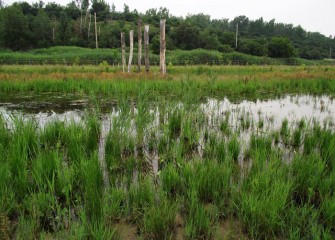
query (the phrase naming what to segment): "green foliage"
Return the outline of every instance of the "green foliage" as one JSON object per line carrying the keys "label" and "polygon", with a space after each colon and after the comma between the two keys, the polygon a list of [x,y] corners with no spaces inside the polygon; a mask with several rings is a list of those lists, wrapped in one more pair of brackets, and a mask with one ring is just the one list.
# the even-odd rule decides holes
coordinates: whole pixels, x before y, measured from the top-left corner
{"label": "green foliage", "polygon": [[191,24],[192,23],[186,22],[184,22],[178,26],[175,30],[175,36],[173,37],[176,47],[180,49],[187,50],[195,49],[201,47],[199,46],[200,36],[200,31],[198,27]]}
{"label": "green foliage", "polygon": [[[330,58],[330,49],[335,47],[335,40],[316,32],[308,32],[301,27],[290,24],[276,23],[274,19],[267,22],[262,18],[251,20],[245,16],[237,16],[233,20],[225,19],[211,19],[210,15],[201,14],[191,14],[184,18],[172,16],[167,8],[150,9],[143,13],[139,13],[136,9],[132,10],[125,3],[123,11],[116,11],[114,3],[110,6],[105,0],[93,0],[90,5],[88,0],[73,1],[63,6],[53,3],[42,4],[43,2],[30,4],[26,2],[17,2],[7,7],[1,9],[0,16],[1,20],[0,29],[0,48],[8,48],[14,50],[25,50],[38,47],[49,47],[55,45],[72,45],[91,48],[95,48],[92,14],[96,13],[99,32],[99,47],[108,48],[120,48],[120,32],[127,32],[136,28],[138,18],[142,19],[143,23],[150,24],[150,49],[154,54],[158,54],[160,45],[159,38],[159,21],[163,18],[167,20],[166,27],[167,50],[172,50],[176,49],[187,50],[201,49],[218,50],[224,53],[232,52],[235,47],[236,36],[235,32],[237,24],[239,26],[238,47],[237,51],[258,56],[266,56],[268,52],[271,57],[291,57],[296,54],[300,57],[310,59],[319,59]],[[277,41],[279,35],[289,39],[288,43],[284,41]],[[292,51],[292,44],[297,49]],[[128,33],[126,38],[128,42]]]}
{"label": "green foliage", "polygon": [[15,50],[20,50],[29,48],[29,38],[30,32],[28,26],[28,20],[26,16],[22,13],[22,9],[17,5],[13,5],[2,10],[1,23],[1,36],[3,44],[3,47],[8,48]]}
{"label": "green foliage", "polygon": [[168,201],[164,195],[161,195],[159,204],[150,206],[151,207],[146,208],[143,217],[143,221],[141,231],[143,231],[143,236],[144,234],[145,239],[168,239],[173,235],[173,231],[175,226],[175,221],[177,209],[175,204]]}
{"label": "green foliage", "polygon": [[272,37],[268,47],[269,56],[271,57],[278,58],[289,58],[294,56],[295,55],[295,51],[291,42],[288,38],[280,37]]}
{"label": "green foliage", "polygon": [[194,196],[192,192],[189,193],[190,197],[189,210],[188,215],[186,219],[185,234],[187,239],[211,239],[213,235],[214,231],[213,232],[212,224],[213,220],[202,204],[198,202],[197,198]]}
{"label": "green foliage", "polygon": [[236,210],[239,217],[250,234],[254,238],[270,238],[278,234],[281,234],[282,227],[285,223],[282,219],[289,200],[292,183],[286,176],[286,169],[275,156],[274,159],[271,159],[267,167],[264,159],[262,165],[258,165],[252,169],[250,174],[244,181],[241,193],[235,203],[236,205]]}
{"label": "green foliage", "polygon": [[52,33],[51,23],[49,18],[45,11],[43,9],[39,9],[37,14],[35,18],[33,19],[32,24],[32,32],[33,40],[36,45],[34,45],[38,48],[40,48],[47,47],[51,45],[52,37],[51,33]]}
{"label": "green foliage", "polygon": [[261,42],[260,41],[247,39],[248,40],[245,40],[241,41],[238,47],[238,50],[243,53],[252,55],[257,56],[266,56],[267,54],[267,50],[265,41]]}
{"label": "green foliage", "polygon": [[92,2],[91,8],[91,12],[92,14],[96,13],[97,17],[97,21],[103,21],[109,18],[110,12],[110,7],[108,3],[103,0],[102,1],[94,0]]}

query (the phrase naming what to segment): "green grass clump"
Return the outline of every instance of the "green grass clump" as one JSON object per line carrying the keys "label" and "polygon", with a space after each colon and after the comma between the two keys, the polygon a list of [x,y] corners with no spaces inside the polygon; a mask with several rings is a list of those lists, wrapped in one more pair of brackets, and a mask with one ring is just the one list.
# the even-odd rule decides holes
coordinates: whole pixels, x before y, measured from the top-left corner
{"label": "green grass clump", "polygon": [[228,143],[228,154],[236,161],[237,161],[240,153],[240,144],[236,136],[235,136],[231,138]]}
{"label": "green grass clump", "polygon": [[178,168],[171,163],[168,163],[161,172],[160,174],[160,178],[162,186],[163,191],[167,193],[167,195],[174,198],[175,197],[179,195],[182,195],[185,190],[184,185],[180,176],[180,171],[179,173]]}
{"label": "green grass clump", "polygon": [[104,199],[103,206],[103,214],[106,222],[110,224],[111,224],[118,221],[123,217],[125,216],[126,208],[127,196],[125,191],[121,189],[117,188],[111,188],[109,192],[104,196],[103,201]]}
{"label": "green grass clump", "polygon": [[235,205],[235,210],[244,227],[248,232],[252,238],[271,238],[283,234],[282,230],[285,225],[284,216],[286,207],[288,206],[290,199],[290,194],[292,186],[292,180],[287,178],[287,168],[277,159],[271,159],[267,165],[264,161],[263,166],[252,169],[248,176],[243,182],[242,189],[237,192],[237,197],[234,203]]}
{"label": "green grass clump", "polygon": [[190,201],[189,199],[188,214],[186,218],[185,229],[185,233],[186,239],[211,239],[213,236],[214,232],[213,227],[213,223],[214,219],[212,219],[210,214],[206,211],[205,207],[198,201],[196,195],[190,191],[189,195]]}
{"label": "green grass clump", "polygon": [[176,110],[172,112],[170,117],[169,118],[168,129],[169,127],[169,133],[170,139],[175,139],[180,136],[182,125],[182,114],[180,110],[176,109]]}
{"label": "green grass clump", "polygon": [[288,139],[290,132],[288,124],[288,120],[286,119],[284,119],[281,126],[280,133],[281,136],[285,143],[286,142],[288,141],[287,137]]}
{"label": "green grass clump", "polygon": [[145,178],[142,180],[137,184],[135,184],[131,185],[129,190],[128,195],[127,207],[128,213],[132,219],[138,222],[143,218],[143,216],[145,209],[153,205],[155,201],[155,194],[153,189],[152,182],[149,178]]}
{"label": "green grass clump", "polygon": [[228,163],[217,163],[214,161],[207,160],[202,164],[195,164],[193,171],[193,177],[189,183],[189,188],[193,189],[197,193],[197,197],[204,203],[214,202],[216,201],[221,202],[228,198],[230,191],[230,182],[232,174],[232,166]]}
{"label": "green grass clump", "polygon": [[100,169],[100,166],[98,158],[95,154],[92,157],[84,161],[82,161],[81,172],[83,179],[84,200],[85,206],[85,211],[91,221],[95,222],[99,222],[101,220],[102,212],[102,202],[103,184],[102,173]]}
{"label": "green grass clump", "polygon": [[160,195],[159,203],[151,206],[145,209],[143,217],[143,221],[141,230],[145,239],[168,239],[172,237],[174,233],[175,224],[175,220],[177,211],[176,204],[168,201],[164,195]]}

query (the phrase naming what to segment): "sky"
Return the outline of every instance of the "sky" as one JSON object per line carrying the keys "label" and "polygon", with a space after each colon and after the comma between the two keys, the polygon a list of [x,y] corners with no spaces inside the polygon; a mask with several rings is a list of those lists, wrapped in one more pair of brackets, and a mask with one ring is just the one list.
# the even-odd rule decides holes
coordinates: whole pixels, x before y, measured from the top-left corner
{"label": "sky", "polygon": [[[232,19],[237,16],[244,15],[253,20],[263,17],[264,21],[269,21],[274,18],[278,22],[292,24],[296,26],[300,25],[306,30],[312,32],[319,32],[327,36],[335,36],[335,0],[228,0],[207,0],[203,1],[197,0],[157,0],[153,1],[145,0],[104,0],[111,6],[113,2],[117,11],[122,11],[125,2],[128,5],[131,11],[135,9],[143,13],[150,8],[166,7],[174,16],[187,16],[187,14],[192,14],[203,13],[211,16],[212,19],[218,19],[225,18]],[[72,0],[42,0],[46,3],[51,1],[64,5]],[[2,0],[8,5],[18,0]],[[24,0],[30,3],[38,1],[36,0]]]}

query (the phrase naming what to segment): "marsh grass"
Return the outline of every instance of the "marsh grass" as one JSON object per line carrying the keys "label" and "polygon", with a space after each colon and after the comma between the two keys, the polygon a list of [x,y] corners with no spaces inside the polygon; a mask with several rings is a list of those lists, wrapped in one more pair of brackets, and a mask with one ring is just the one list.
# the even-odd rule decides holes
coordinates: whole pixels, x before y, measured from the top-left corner
{"label": "marsh grass", "polygon": [[139,183],[136,183],[130,186],[129,193],[128,191],[127,209],[130,219],[138,223],[143,219],[143,215],[145,211],[145,209],[151,206],[155,203],[155,195],[154,190],[152,186],[152,180],[149,178],[142,178]]}
{"label": "marsh grass", "polygon": [[[170,239],[176,237],[176,215],[180,215],[186,220],[182,226],[185,239],[214,239],[217,222],[236,216],[248,237],[255,239],[284,238],[328,238],[333,235],[335,219],[333,190],[335,176],[333,171],[335,138],[333,132],[317,124],[309,125],[304,120],[290,126],[286,119],[279,131],[267,133],[252,130],[249,143],[243,151],[238,134],[226,135],[207,128],[208,134],[204,133],[204,156],[196,156],[190,143],[198,143],[200,139],[200,128],[204,123],[202,113],[195,109],[191,115],[184,109],[176,110],[176,124],[171,124],[172,115],[158,128],[162,131],[154,134],[155,130],[144,132],[142,143],[131,131],[139,126],[147,127],[152,116],[145,117],[145,123],[133,124],[129,116],[130,108],[126,106],[120,106],[120,114],[112,118],[111,127],[107,136],[105,149],[109,175],[112,179],[110,189],[104,190],[101,168],[98,157],[98,141],[101,135],[101,122],[98,115],[87,116],[79,123],[69,121],[62,123],[57,121],[49,123],[41,130],[33,120],[14,119],[14,126],[11,130],[3,121],[0,130],[4,153],[1,157],[2,165],[0,169],[1,212],[7,223],[17,222],[17,227],[3,230],[7,235],[20,237],[27,236],[33,238],[52,236],[61,236],[62,231],[70,231],[68,238],[81,236],[85,238],[121,239],[113,226],[121,221],[130,224],[135,223],[138,229],[137,235],[146,239]],[[147,171],[147,160],[136,151],[136,143],[150,144],[144,140],[151,138],[158,141],[157,145],[160,161],[157,176]],[[300,131],[299,148],[303,146],[302,151],[293,151],[291,162],[286,162],[280,149],[284,145],[274,144],[273,134],[294,143],[295,131]],[[248,155],[249,168],[243,168],[238,160],[241,155]],[[148,104],[143,110],[143,118],[149,111]],[[212,123],[220,128],[222,121],[213,121]],[[176,128],[171,126],[177,126],[177,134],[171,134]]]}
{"label": "marsh grass", "polygon": [[167,196],[172,198],[173,199],[174,199],[178,196],[183,194],[186,190],[184,185],[183,180],[180,176],[180,171],[178,171],[179,168],[172,163],[168,163],[161,172],[160,174],[160,178],[162,187],[162,190],[167,193]]}
{"label": "marsh grass", "polygon": [[229,140],[228,145],[228,154],[236,161],[237,161],[240,153],[240,144],[237,137],[235,136],[234,136]]}
{"label": "marsh grass", "polygon": [[[43,128],[32,119],[13,118],[8,122],[4,117],[0,117],[0,218],[0,231],[11,237],[32,239],[41,238],[86,239],[120,239],[114,225],[123,224],[136,227],[135,236],[144,239],[175,239],[180,229],[185,239],[214,239],[216,227],[223,221],[234,219],[242,225],[244,234],[251,239],[329,239],[334,235],[335,135],[330,124],[311,123],[306,119],[296,122],[286,119],[274,131],[269,125],[276,123],[274,119],[261,118],[258,122],[241,109],[224,111],[217,116],[208,114],[204,108],[207,98],[232,94],[252,94],[256,97],[263,91],[276,91],[280,92],[303,91],[319,92],[327,85],[328,91],[334,90],[332,74],[327,83],[319,83],[319,69],[312,67],[310,76],[300,72],[299,79],[288,81],[298,76],[295,68],[277,68],[283,72],[274,74],[276,68],[250,66],[243,69],[234,67],[220,68],[204,66],[200,68],[186,68],[186,74],[179,80],[180,68],[172,68],[170,76],[113,74],[104,66],[98,68],[82,66],[87,79],[78,73],[80,68],[36,68],[42,73],[53,73],[56,69],[62,72],[61,77],[73,77],[64,81],[55,76],[47,81],[40,79],[21,82],[20,78],[33,73],[31,69],[15,72],[15,68],[4,70],[0,73],[18,75],[18,80],[11,83],[5,81],[0,83],[0,89],[35,92],[48,90],[78,93],[82,96],[99,94],[115,98],[116,104],[109,116],[111,120],[106,126],[98,106],[102,103],[100,98],[90,98],[91,112],[87,111],[79,121],[70,120],[47,123]],[[110,185],[104,188],[101,161],[98,150],[105,149],[105,157]],[[257,72],[256,80],[241,77],[242,71],[246,76]],[[183,223],[176,226],[176,215],[183,219]],[[216,113],[220,111],[220,105],[212,107]],[[99,146],[99,142],[105,142],[105,146]],[[159,163],[154,167],[153,159]],[[206,75],[205,84],[202,78]]]}
{"label": "marsh grass", "polygon": [[104,218],[108,225],[109,224],[113,224],[113,223],[118,221],[123,217],[125,216],[126,208],[127,196],[126,192],[122,189],[116,188],[111,188],[109,192],[104,196],[103,201],[104,199],[103,206],[103,214]]}
{"label": "marsh grass", "polygon": [[185,235],[186,239],[212,239],[214,232],[213,225],[214,219],[211,218],[211,216],[206,210],[203,204],[200,203],[197,198],[195,193],[191,190],[190,189],[188,195],[189,200],[188,207],[188,213],[186,218],[185,229]]}
{"label": "marsh grass", "polygon": [[82,161],[81,170],[81,174],[83,178],[83,184],[84,184],[83,188],[84,192],[83,191],[85,211],[88,216],[90,221],[98,223],[101,219],[102,213],[102,201],[103,185],[102,172],[101,172],[97,154],[94,154],[93,156],[85,161]]}
{"label": "marsh grass", "polygon": [[[193,103],[201,101],[204,97],[220,97],[229,96],[241,100],[247,95],[255,99],[264,97],[264,93],[272,92],[276,92],[276,96],[285,93],[308,93],[312,94],[316,93],[321,94],[327,93],[331,94],[335,91],[334,70],[324,73],[324,68],[320,67],[313,67],[312,73],[305,74],[306,72],[297,67],[273,67],[273,72],[269,71],[270,67],[258,67],[252,66],[240,68],[235,66],[219,67],[202,66],[203,68],[210,72],[215,81],[208,83],[208,73],[198,74],[197,67],[171,67],[168,76],[159,76],[153,73],[147,74],[125,74],[118,71],[114,72],[102,72],[100,67],[88,66],[76,66],[72,67],[54,66],[28,66],[23,67],[7,66],[0,73],[0,78],[4,80],[0,82],[0,89],[2,93],[19,92],[25,93],[30,92],[36,93],[47,92],[70,93],[84,95],[94,94],[99,96],[102,95],[119,99],[126,99],[137,97],[138,93],[143,92],[144,88],[146,92],[155,93],[151,97],[160,99],[168,97],[171,99],[180,99],[186,103]],[[247,75],[254,75],[254,80],[250,81],[246,84],[241,80]]]}
{"label": "marsh grass", "polygon": [[287,170],[278,159],[270,159],[267,165],[264,160],[262,166],[257,166],[258,169],[252,170],[248,177],[243,182],[242,189],[237,194],[237,198],[234,203],[238,217],[242,222],[244,227],[253,238],[268,238],[284,234],[281,232],[285,222],[283,221],[283,217],[286,208],[289,203],[289,198],[292,184],[291,180],[286,178],[286,174]]}
{"label": "marsh grass", "polygon": [[140,229],[145,239],[171,239],[174,234],[175,224],[175,220],[177,212],[177,206],[176,202],[170,202],[164,194],[159,194],[159,202],[145,209],[142,222],[140,225]]}

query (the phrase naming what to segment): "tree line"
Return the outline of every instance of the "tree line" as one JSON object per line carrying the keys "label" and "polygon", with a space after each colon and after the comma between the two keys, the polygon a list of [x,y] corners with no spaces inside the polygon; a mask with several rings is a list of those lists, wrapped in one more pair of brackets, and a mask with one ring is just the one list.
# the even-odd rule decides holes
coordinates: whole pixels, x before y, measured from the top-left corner
{"label": "tree line", "polygon": [[[136,29],[137,21],[140,17],[144,23],[150,24],[150,49],[155,53],[159,53],[159,22],[162,18],[166,19],[166,32],[167,50],[183,49],[181,50],[204,49],[215,50],[226,53],[236,51],[257,56],[284,57],[299,57],[307,59],[318,59],[331,58],[333,49],[335,49],[335,37],[323,35],[317,32],[308,32],[300,26],[295,26],[291,24],[278,23],[274,20],[266,21],[262,18],[252,20],[245,16],[238,16],[231,20],[226,18],[218,19],[211,19],[210,15],[200,14],[194,14],[183,17],[172,16],[168,9],[162,7],[158,9],[152,8],[143,13],[130,9],[128,5],[124,4],[123,11],[117,11],[114,4],[110,5],[103,0],[76,0],[69,3],[65,6],[52,2],[45,4],[41,1],[31,4],[24,2],[16,2],[8,6],[4,6],[4,2],[0,0],[0,48],[15,50],[28,50],[36,48],[46,48],[52,46],[63,46],[67,45],[94,48],[95,44],[94,29],[94,12],[97,17],[97,28],[99,47],[104,48],[120,48],[120,33]],[[129,36],[126,34],[127,42]]]}

